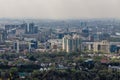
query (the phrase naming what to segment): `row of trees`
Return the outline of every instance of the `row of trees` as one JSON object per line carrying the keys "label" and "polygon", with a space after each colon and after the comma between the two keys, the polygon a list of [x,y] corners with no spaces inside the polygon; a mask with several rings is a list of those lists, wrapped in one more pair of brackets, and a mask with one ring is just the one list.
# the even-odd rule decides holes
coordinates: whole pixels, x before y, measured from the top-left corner
{"label": "row of trees", "polygon": [[[108,65],[111,65],[120,66],[120,65],[119,61],[118,63],[113,62],[108,64],[101,64],[100,61],[101,60],[103,56],[91,57],[86,54],[76,53],[69,53],[71,54],[63,53],[52,53],[54,54],[46,53],[42,54],[38,53],[30,54],[15,54],[9,53],[11,54],[0,54],[0,69],[1,67],[0,73],[0,77],[3,80],[7,78],[11,79],[12,80],[22,80],[19,78],[22,78],[19,73],[26,73],[26,75],[24,75],[24,80],[120,80],[120,71],[115,71],[111,69],[108,69]],[[61,69],[51,68],[50,70],[46,71],[41,71],[39,70],[40,66],[39,65],[41,63],[52,63],[63,64],[68,67],[67,69]],[[15,65],[14,67],[7,64],[10,62],[14,62],[13,63],[18,65],[20,62],[22,66],[17,66]],[[85,63],[85,60],[91,58],[93,59],[93,62],[89,64],[90,63]],[[74,63],[78,64],[76,66],[72,66],[72,68],[70,68],[69,69],[69,65],[73,63]],[[28,59],[29,61],[27,63],[20,59],[21,56],[23,60],[24,59]],[[33,63],[38,62],[37,65]],[[5,69],[5,66],[9,66],[7,67]]]}
{"label": "row of trees", "polygon": [[[94,69],[88,70],[76,70],[72,69],[60,70],[54,70],[44,71],[32,70],[34,71],[29,74],[23,76],[25,77],[20,77],[18,70],[15,68],[11,68],[13,69],[7,70],[5,71],[0,73],[0,78],[2,78],[2,80],[6,79],[15,80],[120,80],[120,71],[116,71],[108,70],[102,67],[102,69],[92,68]],[[101,67],[100,64],[99,67]]]}

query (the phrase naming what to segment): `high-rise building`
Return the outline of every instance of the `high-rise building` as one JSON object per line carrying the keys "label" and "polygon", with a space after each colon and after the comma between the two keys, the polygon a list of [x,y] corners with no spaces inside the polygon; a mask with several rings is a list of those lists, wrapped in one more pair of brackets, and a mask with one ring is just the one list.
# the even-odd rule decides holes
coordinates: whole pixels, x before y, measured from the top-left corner
{"label": "high-rise building", "polygon": [[27,23],[23,23],[22,25],[21,23],[21,28],[24,29],[26,34],[29,32],[28,28],[28,24]]}
{"label": "high-rise building", "polygon": [[38,48],[38,42],[35,40],[31,40],[29,43],[29,48],[28,48],[30,52],[33,50]]}
{"label": "high-rise building", "polygon": [[62,39],[64,37],[64,33],[59,33],[57,34],[58,38],[58,39]]}
{"label": "high-rise building", "polygon": [[63,47],[62,47],[65,52],[75,52],[80,51],[81,40],[79,36],[80,35],[75,35],[71,36],[69,35],[65,35],[63,38],[63,45],[62,43]]}
{"label": "high-rise building", "polygon": [[64,36],[62,42],[63,40],[62,44],[62,47],[65,52],[67,48],[67,40],[72,37],[70,35],[66,35]]}
{"label": "high-rise building", "polygon": [[13,46],[14,50],[16,50],[17,53],[19,53],[20,48],[18,39],[17,41],[15,41]]}
{"label": "high-rise building", "polygon": [[29,33],[32,34],[34,33],[34,23],[30,23],[29,26]]}
{"label": "high-rise building", "polygon": [[88,27],[86,29],[85,27],[82,31],[82,36],[84,37],[88,37],[90,35],[90,31]]}
{"label": "high-rise building", "polygon": [[31,48],[37,49],[38,47],[38,42],[34,40],[31,40]]}
{"label": "high-rise building", "polygon": [[30,24],[24,23],[26,24],[21,25],[25,27],[25,33],[28,34],[34,34],[38,33],[38,26],[34,26],[36,25],[33,23],[28,23]]}
{"label": "high-rise building", "polygon": [[2,30],[1,32],[0,30],[0,42],[4,42],[7,38],[7,34],[6,30]]}
{"label": "high-rise building", "polygon": [[0,34],[0,42],[2,42],[2,34]]}
{"label": "high-rise building", "polygon": [[34,34],[38,33],[38,26],[34,26],[33,28],[33,32]]}
{"label": "high-rise building", "polygon": [[34,50],[38,48],[38,42],[36,40],[26,41],[20,41],[16,40],[13,45],[13,49],[18,53],[24,51],[24,50],[28,50],[29,51]]}

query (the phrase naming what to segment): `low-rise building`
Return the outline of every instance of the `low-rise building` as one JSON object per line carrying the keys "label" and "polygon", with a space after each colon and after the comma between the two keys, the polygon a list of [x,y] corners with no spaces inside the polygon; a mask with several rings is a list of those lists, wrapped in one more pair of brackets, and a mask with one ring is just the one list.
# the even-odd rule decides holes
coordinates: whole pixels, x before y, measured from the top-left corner
{"label": "low-rise building", "polygon": [[87,50],[95,52],[102,52],[109,53],[110,51],[110,43],[106,40],[102,40],[104,41],[92,42],[83,42],[82,45],[82,50]]}

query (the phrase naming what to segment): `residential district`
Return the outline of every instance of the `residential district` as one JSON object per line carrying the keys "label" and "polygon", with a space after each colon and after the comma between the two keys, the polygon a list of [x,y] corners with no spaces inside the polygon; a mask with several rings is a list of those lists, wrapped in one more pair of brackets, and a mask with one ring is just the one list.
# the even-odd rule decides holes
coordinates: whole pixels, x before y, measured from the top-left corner
{"label": "residential district", "polygon": [[22,80],[20,79],[27,80],[57,80],[55,79],[62,80],[120,80],[120,20],[112,19],[90,19],[86,20],[4,20],[0,20],[0,79],[3,80]]}

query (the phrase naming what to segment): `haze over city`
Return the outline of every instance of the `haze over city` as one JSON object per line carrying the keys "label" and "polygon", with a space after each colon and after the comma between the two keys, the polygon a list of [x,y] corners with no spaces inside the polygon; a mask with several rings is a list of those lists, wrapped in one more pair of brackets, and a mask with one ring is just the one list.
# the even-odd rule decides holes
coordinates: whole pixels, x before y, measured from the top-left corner
{"label": "haze over city", "polygon": [[119,11],[120,5],[120,0],[0,0],[0,17],[3,18],[30,18],[47,19],[72,19],[89,18],[120,18],[120,9]]}
{"label": "haze over city", "polygon": [[0,0],[0,80],[120,80],[120,0]]}

